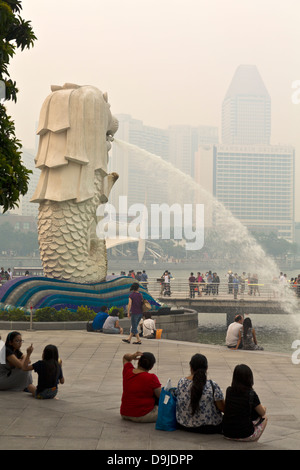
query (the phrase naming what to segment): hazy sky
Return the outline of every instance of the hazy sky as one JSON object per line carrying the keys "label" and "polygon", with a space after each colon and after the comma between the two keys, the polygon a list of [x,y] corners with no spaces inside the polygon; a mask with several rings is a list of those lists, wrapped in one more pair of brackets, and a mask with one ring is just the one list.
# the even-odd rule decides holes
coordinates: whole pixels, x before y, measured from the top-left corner
{"label": "hazy sky", "polygon": [[[16,80],[19,91],[17,104],[9,104],[9,112],[15,120],[17,135],[25,147],[33,148],[35,144],[35,128],[42,103],[49,93],[51,84],[61,85],[66,82],[94,85],[103,91],[107,91],[113,114],[126,113],[148,125],[165,128],[172,124],[193,125],[211,125],[220,127],[222,102],[236,68],[241,64],[256,64],[271,97],[272,107],[272,130],[271,143],[289,143],[296,147],[296,174],[300,172],[300,104],[292,103],[292,83],[300,79],[300,26],[300,0],[85,0],[23,0],[22,18],[31,21],[37,40],[33,49],[20,52],[11,61],[10,69],[11,79]],[[297,204],[296,220],[300,220],[300,204]],[[300,192],[296,191],[296,201]]]}

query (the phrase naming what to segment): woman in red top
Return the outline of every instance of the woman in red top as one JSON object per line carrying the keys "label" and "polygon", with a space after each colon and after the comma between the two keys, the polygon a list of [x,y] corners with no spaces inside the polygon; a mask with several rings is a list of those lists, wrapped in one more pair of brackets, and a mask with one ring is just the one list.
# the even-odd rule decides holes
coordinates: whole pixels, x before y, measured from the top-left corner
{"label": "woman in red top", "polygon": [[[123,358],[123,389],[122,400],[120,409],[120,413],[123,419],[139,422],[156,422],[158,409],[157,403],[161,392],[161,385],[156,375],[148,372],[153,368],[156,361],[154,355],[149,352],[143,353],[139,351],[132,354],[125,354]],[[132,365],[131,361],[139,358],[137,369]]]}

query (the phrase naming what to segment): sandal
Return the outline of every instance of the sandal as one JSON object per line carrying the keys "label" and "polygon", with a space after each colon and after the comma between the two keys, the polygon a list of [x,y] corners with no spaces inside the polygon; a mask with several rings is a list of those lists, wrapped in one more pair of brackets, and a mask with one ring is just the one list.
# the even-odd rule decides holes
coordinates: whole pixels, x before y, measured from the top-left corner
{"label": "sandal", "polygon": [[130,341],[126,339],[122,339],[123,342],[131,344],[130,343]]}
{"label": "sandal", "polygon": [[140,342],[135,342],[132,344],[139,345],[143,343]]}

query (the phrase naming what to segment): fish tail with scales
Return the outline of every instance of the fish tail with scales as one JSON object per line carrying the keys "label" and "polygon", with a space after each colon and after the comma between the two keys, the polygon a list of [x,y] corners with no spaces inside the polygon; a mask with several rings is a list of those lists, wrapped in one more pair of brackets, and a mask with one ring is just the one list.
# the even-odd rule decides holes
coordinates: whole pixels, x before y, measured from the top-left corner
{"label": "fish tail with scales", "polygon": [[[95,194],[93,198],[76,204],[73,200],[59,202],[51,201],[45,201],[40,204],[38,222],[40,253],[46,277],[75,281],[86,283],[97,282],[105,279],[107,271],[107,259],[105,239],[99,239],[96,234],[96,227],[97,223],[96,214],[97,207],[108,199],[103,195],[103,177],[100,170],[95,175]],[[111,178],[116,179],[118,175],[114,174]]]}

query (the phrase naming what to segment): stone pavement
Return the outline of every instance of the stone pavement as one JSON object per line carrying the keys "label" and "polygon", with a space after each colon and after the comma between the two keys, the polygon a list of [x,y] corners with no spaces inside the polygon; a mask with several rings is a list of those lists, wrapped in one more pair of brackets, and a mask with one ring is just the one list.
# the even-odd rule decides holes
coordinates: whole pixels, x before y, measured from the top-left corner
{"label": "stone pavement", "polygon": [[[231,450],[235,449],[284,450],[300,449],[300,365],[293,365],[290,355],[262,352],[232,351],[222,346],[209,346],[197,343],[178,342],[169,340],[144,340],[139,350],[153,352],[157,360],[153,370],[158,376],[163,386],[170,377],[174,387],[179,379],[189,373],[189,360],[194,353],[199,352],[207,356],[209,365],[208,376],[217,382],[225,394],[226,388],[231,382],[233,369],[237,363],[246,363],[252,368],[254,375],[254,387],[262,402],[267,408],[268,424],[264,433],[258,443],[247,443],[228,441],[220,435],[197,435],[178,430],[173,432],[156,431],[154,423],[139,424],[121,420],[119,411],[122,388],[122,358],[125,353],[137,351],[137,346],[122,343],[120,336],[74,330],[70,331],[21,331],[24,340],[22,352],[33,342],[32,362],[40,359],[44,346],[51,343],[57,345],[63,364],[65,384],[59,386],[58,400],[34,400],[29,393],[0,391],[0,450],[103,450],[116,452],[124,450],[173,451],[185,453],[201,450]],[[1,331],[2,339],[6,338],[7,332]],[[34,383],[38,377],[33,373]]]}

